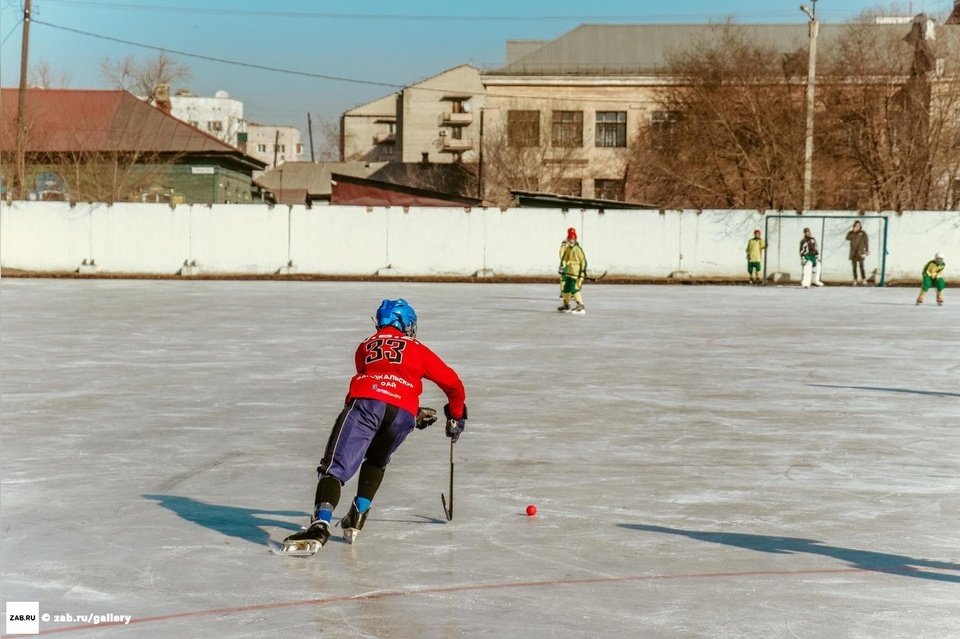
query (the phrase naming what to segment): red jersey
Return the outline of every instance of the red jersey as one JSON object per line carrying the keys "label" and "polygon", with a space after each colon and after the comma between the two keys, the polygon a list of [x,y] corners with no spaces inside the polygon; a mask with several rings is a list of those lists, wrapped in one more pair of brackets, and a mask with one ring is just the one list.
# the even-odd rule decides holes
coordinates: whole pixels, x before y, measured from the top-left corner
{"label": "red jersey", "polygon": [[347,398],[366,398],[377,399],[406,410],[416,416],[419,406],[419,399],[422,392],[422,379],[426,378],[439,386],[447,396],[452,417],[461,418],[464,410],[465,392],[462,382],[455,371],[425,345],[392,326],[385,326],[360,344],[355,354],[356,374],[351,380]]}

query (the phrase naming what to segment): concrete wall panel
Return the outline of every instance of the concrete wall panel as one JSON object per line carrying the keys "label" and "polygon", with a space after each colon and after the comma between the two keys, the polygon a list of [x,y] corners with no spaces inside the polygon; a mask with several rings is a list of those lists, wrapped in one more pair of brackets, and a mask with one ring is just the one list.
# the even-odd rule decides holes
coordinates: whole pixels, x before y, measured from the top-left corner
{"label": "concrete wall panel", "polygon": [[[663,278],[679,270],[695,278],[746,278],[745,246],[755,227],[762,229],[768,241],[767,270],[799,276],[798,246],[804,225],[811,227],[824,255],[823,279],[845,282],[851,277],[846,234],[854,220],[848,212],[818,212],[837,219],[748,211],[678,211],[584,210],[399,207],[271,207],[258,205],[170,206],[147,204],[70,204],[55,202],[17,202],[0,205],[0,267],[41,271],[73,271],[85,259],[95,259],[102,272],[176,274],[185,260],[196,261],[202,273],[271,274],[292,261],[298,273],[335,275],[468,276],[484,272],[507,276],[554,276],[558,263],[558,249],[569,227],[576,228],[594,275],[608,270],[612,275]],[[953,212],[902,212],[859,216],[872,244],[866,270],[880,269],[883,217],[888,218],[887,278],[918,279],[920,267],[938,251],[946,252],[948,264],[960,259],[960,214]]]}

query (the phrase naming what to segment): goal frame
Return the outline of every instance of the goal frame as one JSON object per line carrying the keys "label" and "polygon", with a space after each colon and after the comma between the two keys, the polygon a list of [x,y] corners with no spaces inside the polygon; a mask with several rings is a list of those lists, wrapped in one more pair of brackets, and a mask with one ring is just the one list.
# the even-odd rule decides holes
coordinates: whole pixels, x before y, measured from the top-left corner
{"label": "goal frame", "polygon": [[[889,220],[887,215],[866,216],[857,214],[842,215],[838,214],[796,214],[790,215],[779,214],[775,215],[766,215],[764,221],[764,238],[770,238],[771,223],[776,221],[779,226],[781,220],[797,221],[802,219],[807,220],[821,220],[819,240],[822,246],[825,240],[826,220],[833,219],[843,219],[855,221],[878,220],[882,222],[882,250],[880,256],[879,278],[876,287],[886,287],[886,259],[888,252],[887,248]],[[768,270],[769,250],[765,250],[764,254],[763,267],[763,286],[768,285]],[[782,234],[778,228],[778,238],[782,238]]]}

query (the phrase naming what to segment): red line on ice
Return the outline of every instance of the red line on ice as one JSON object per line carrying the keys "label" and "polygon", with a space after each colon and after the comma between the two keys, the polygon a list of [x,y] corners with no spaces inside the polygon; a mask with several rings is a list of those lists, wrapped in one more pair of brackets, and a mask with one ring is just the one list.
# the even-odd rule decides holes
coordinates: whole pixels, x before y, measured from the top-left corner
{"label": "red line on ice", "polygon": [[[877,572],[858,568],[840,569],[816,569],[792,571],[757,571],[700,573],[669,575],[642,575],[515,582],[506,582],[487,584],[474,584],[415,589],[378,591],[360,595],[343,595],[312,599],[183,612],[134,618],[127,624],[117,622],[81,625],[41,630],[40,635],[73,632],[164,621],[170,621],[183,618],[232,614],[273,609],[316,605],[320,606],[344,602],[373,600],[400,597],[470,591],[594,584],[620,582],[739,577],[790,576]],[[13,635],[3,635],[0,639],[5,639]]]}

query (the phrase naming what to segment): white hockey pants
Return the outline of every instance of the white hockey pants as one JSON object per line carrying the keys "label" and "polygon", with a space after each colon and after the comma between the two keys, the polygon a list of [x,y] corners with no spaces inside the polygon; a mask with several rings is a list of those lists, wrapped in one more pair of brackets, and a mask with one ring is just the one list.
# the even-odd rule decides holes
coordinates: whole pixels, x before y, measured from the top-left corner
{"label": "white hockey pants", "polygon": [[804,261],[802,272],[801,286],[806,289],[812,284],[816,286],[822,286],[822,282],[820,280],[820,267],[819,263],[815,266],[809,261]]}

